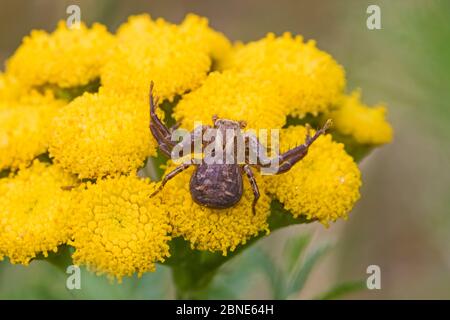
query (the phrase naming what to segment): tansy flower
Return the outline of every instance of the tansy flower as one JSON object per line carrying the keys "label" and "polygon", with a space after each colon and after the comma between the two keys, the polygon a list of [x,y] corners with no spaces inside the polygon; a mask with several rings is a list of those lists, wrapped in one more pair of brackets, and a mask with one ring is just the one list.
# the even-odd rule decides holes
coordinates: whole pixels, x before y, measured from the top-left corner
{"label": "tansy flower", "polygon": [[34,87],[46,85],[55,85],[61,88],[74,87],[86,84],[99,77],[101,68],[107,58],[108,52],[114,45],[114,38],[103,25],[95,24],[89,29],[82,22],[79,28],[69,29],[64,21],[60,21],[55,31],[50,34],[41,30],[33,30],[29,36],[24,38],[22,44],[8,61],[6,67],[7,73],[13,75],[25,86]]}
{"label": "tansy flower", "polygon": [[[220,253],[225,256],[260,234],[268,234],[272,200],[278,199],[289,212],[286,217],[304,217],[327,225],[339,218],[345,219],[360,195],[361,178],[358,166],[344,148],[358,151],[358,157],[374,146],[392,141],[392,129],[385,118],[385,108],[381,105],[370,108],[361,102],[359,91],[345,96],[345,74],[343,68],[328,54],[318,49],[314,42],[286,33],[279,37],[271,34],[257,41],[232,45],[224,35],[210,27],[206,18],[190,14],[178,25],[144,15],[130,17],[113,36],[101,25],[69,29],[62,20],[53,33],[33,30],[6,64],[6,73],[0,73],[0,171],[4,171],[0,178],[0,259],[8,258],[13,263],[27,264],[37,256],[45,256],[62,244],[73,245],[73,262],[97,273],[119,281],[124,277],[156,270],[155,265],[169,257],[169,243],[174,236],[190,242],[191,249]],[[228,209],[212,209],[193,202],[190,191],[190,180],[196,167],[191,167],[171,179],[159,193],[151,197],[158,184],[138,177],[136,173],[149,156],[156,156],[158,146],[149,129],[149,87],[152,80],[159,102],[172,102],[172,116],[185,129],[192,130],[197,122],[212,126],[212,116],[246,122],[246,129],[280,129],[280,153],[304,143],[306,130],[303,126],[284,127],[294,122],[289,116],[320,122],[324,117],[333,119],[335,124],[331,131],[337,141],[350,141],[344,144],[333,141],[330,134],[319,137],[311,146],[307,156],[281,175],[264,176],[254,169],[260,195],[254,215],[252,208],[254,194],[247,177],[243,175],[244,192],[240,202]],[[201,259],[185,270],[178,263],[179,259],[194,254],[187,249],[169,263],[179,281],[193,270],[198,273],[211,265]],[[33,159],[48,151],[54,164],[45,164]],[[177,166],[169,159],[165,174]],[[162,119],[165,113],[160,107],[157,112]],[[54,97],[63,97],[71,102],[60,101]],[[269,144],[268,148],[276,149],[276,144]]]}
{"label": "tansy flower", "polygon": [[381,145],[392,141],[393,131],[391,126],[386,120],[386,108],[382,105],[378,105],[370,107],[361,102],[361,94],[360,90],[356,90],[352,94],[343,97],[337,109],[326,115],[326,117],[332,118],[335,124],[334,128],[338,133],[349,136],[355,140],[358,144],[373,145]]}
{"label": "tansy flower", "polygon": [[194,123],[200,121],[204,124],[211,125],[211,119],[214,114],[221,118],[231,119],[237,121],[242,120],[247,122],[247,128],[256,129],[265,128],[281,128],[285,123],[287,111],[287,107],[280,98],[277,90],[269,81],[265,80],[255,79],[252,74],[246,73],[240,73],[233,71],[226,71],[222,73],[216,72],[210,73],[207,79],[201,87],[191,93],[184,95],[177,105],[174,110],[173,115],[181,124],[182,128],[191,129],[194,127]]}
{"label": "tansy flower", "polygon": [[170,239],[169,233],[170,229],[168,217],[159,200],[148,197],[154,189],[154,184],[134,176],[122,176],[114,178],[110,177],[98,180],[96,184],[87,184],[85,188],[79,191],[73,202],[73,215],[71,221],[73,225],[73,240],[69,243],[76,249],[72,257],[76,264],[85,265],[91,270],[99,274],[106,274],[111,278],[116,278],[120,281],[123,276],[129,276],[136,272],[140,276],[145,272],[154,271],[156,262],[163,262],[165,258],[169,256],[169,247],[167,243]]}
{"label": "tansy flower", "polygon": [[147,103],[147,99],[143,101],[137,101],[102,91],[94,94],[86,93],[82,96],[77,98],[60,110],[53,123],[49,152],[55,163],[70,172],[76,174],[81,178],[94,178],[104,176],[109,174],[126,173],[133,171],[140,167],[148,156],[156,154],[156,143],[150,133],[149,128],[149,111]]}
{"label": "tansy flower", "polygon": [[[306,157],[296,164],[287,172],[280,175],[264,176],[268,183],[268,190],[283,203],[285,208],[291,211],[294,217],[303,215],[310,219],[316,219],[326,225],[340,217],[346,218],[348,213],[359,198],[359,189],[361,185],[360,172],[353,160],[344,150],[344,144],[333,142],[329,134],[318,138],[310,148]],[[306,131],[301,125],[280,130],[280,152],[284,152],[293,147],[304,143]]]}
{"label": "tansy flower", "polygon": [[29,94],[31,95],[21,97],[20,101],[0,101],[0,170],[8,168],[16,169],[21,166],[26,166],[38,155],[46,152],[48,145],[51,132],[50,127],[51,123],[56,112],[63,104],[63,102],[56,100],[50,95],[40,95],[36,93]]}
{"label": "tansy flower", "polygon": [[336,103],[345,85],[345,78],[344,69],[327,53],[318,49],[314,41],[303,42],[303,38],[299,36],[293,37],[289,32],[278,38],[270,32],[266,37],[261,40],[238,46],[225,64],[225,68],[230,68],[240,71],[250,71],[255,80],[259,78],[270,80],[273,85],[279,88],[281,98],[290,106],[290,115],[302,117],[308,113],[316,115],[327,110]]}
{"label": "tansy flower", "polygon": [[[218,251],[225,255],[229,252],[234,250],[238,245],[245,244],[247,240],[262,232],[269,232],[268,225],[266,221],[270,211],[270,199],[265,193],[265,186],[260,176],[256,176],[261,195],[256,207],[256,212],[253,216],[252,205],[254,196],[248,180],[244,175],[244,193],[242,199],[233,207],[226,209],[212,209],[199,205],[192,200],[189,189],[189,181],[194,169],[192,166],[169,181],[159,195],[168,210],[171,224],[173,227],[172,236],[181,236],[190,242],[193,249],[206,250],[214,252]],[[173,165],[168,168],[166,173],[174,169]]]}
{"label": "tansy flower", "polygon": [[149,83],[152,79],[155,84],[155,93],[162,100],[166,99],[171,100],[176,96],[198,87],[205,78],[211,64],[211,60],[209,56],[210,47],[201,41],[202,37],[188,36],[187,31],[182,31],[179,26],[171,24],[161,19],[154,21],[147,15],[130,17],[129,21],[120,27],[117,34],[118,44],[110,60],[106,64],[101,77],[102,83],[107,90],[112,90],[118,93],[131,96],[139,100],[148,98]]}
{"label": "tansy flower", "polygon": [[205,43],[208,47],[208,51],[215,65],[221,64],[224,59],[230,54],[232,46],[227,37],[222,33],[215,30],[208,26],[208,18],[198,16],[194,14],[188,14],[180,26],[181,31],[186,35],[186,37],[192,38],[192,41],[199,43]]}
{"label": "tansy flower", "polygon": [[64,243],[69,239],[70,231],[68,223],[70,202],[70,192],[63,191],[61,187],[74,184],[74,179],[56,167],[35,161],[31,167],[20,170],[17,174],[0,180],[0,259],[6,255],[12,263],[28,264],[39,252],[46,256],[48,251],[57,251],[57,246]]}
{"label": "tansy flower", "polygon": [[13,77],[0,72],[0,102],[2,103],[10,101],[15,101],[19,99],[22,94],[25,94],[25,88]]}

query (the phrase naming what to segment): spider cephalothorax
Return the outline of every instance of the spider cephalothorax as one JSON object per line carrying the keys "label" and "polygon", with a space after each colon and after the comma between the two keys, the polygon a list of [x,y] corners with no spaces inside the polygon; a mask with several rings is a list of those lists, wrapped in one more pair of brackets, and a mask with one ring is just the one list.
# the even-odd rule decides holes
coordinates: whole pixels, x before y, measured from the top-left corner
{"label": "spider cephalothorax", "polygon": [[[228,208],[236,204],[241,199],[243,192],[243,173],[248,177],[254,194],[254,200],[252,209],[255,213],[255,206],[260,195],[258,187],[251,166],[259,169],[273,167],[272,174],[279,174],[287,171],[307,154],[309,146],[321,135],[325,133],[331,123],[330,120],[312,136],[307,132],[305,143],[276,156],[271,158],[266,155],[265,148],[254,134],[241,132],[246,125],[245,121],[237,121],[226,119],[220,119],[213,115],[213,126],[202,126],[195,129],[181,142],[172,141],[172,129],[167,128],[156,114],[155,110],[157,103],[153,96],[153,83],[150,84],[150,129],[161,150],[166,156],[171,157],[172,150],[177,146],[187,147],[192,151],[197,140],[204,149],[209,144],[213,143],[213,147],[209,157],[198,162],[191,160],[180,165],[166,175],[159,187],[152,196],[162,189],[167,182],[181,172],[191,166],[197,166],[190,180],[190,192],[194,201],[201,205],[212,208]],[[242,140],[243,150],[243,156],[240,161],[237,150],[238,140]],[[219,148],[227,151],[217,157]],[[223,137],[230,137],[230,130],[232,139],[231,144]],[[231,153],[231,162],[226,160]],[[254,155],[255,161],[251,161],[251,155]],[[216,146],[219,140],[219,147]],[[206,134],[210,137],[205,138]]]}

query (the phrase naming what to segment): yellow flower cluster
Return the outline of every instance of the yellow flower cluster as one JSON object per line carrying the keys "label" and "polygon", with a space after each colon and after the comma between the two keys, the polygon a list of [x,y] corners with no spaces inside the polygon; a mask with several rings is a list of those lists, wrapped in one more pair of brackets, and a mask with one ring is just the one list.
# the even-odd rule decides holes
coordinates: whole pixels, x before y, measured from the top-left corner
{"label": "yellow flower cluster", "polygon": [[111,93],[106,93],[101,89],[100,92],[93,94],[87,93],[77,98],[59,111],[53,122],[49,151],[55,163],[72,173],[77,174],[79,178],[98,178],[109,174],[126,173],[135,171],[142,166],[146,157],[156,154],[156,144],[149,130],[149,113],[147,104],[139,104],[129,99],[124,99]]}
{"label": "yellow flower cluster", "polygon": [[[156,156],[157,143],[150,133],[148,97],[150,81],[155,82],[155,94],[161,99],[176,103],[171,114],[186,129],[192,129],[196,121],[210,126],[212,116],[247,122],[247,129],[281,129],[281,152],[304,142],[305,128],[301,126],[285,128],[289,116],[301,118],[307,115],[334,118],[335,132],[352,137],[357,143],[379,145],[392,140],[392,129],[386,121],[384,106],[369,108],[361,102],[359,92],[344,97],[345,77],[343,68],[328,54],[318,49],[313,41],[304,42],[302,37],[286,33],[280,37],[270,34],[258,41],[233,46],[223,34],[209,27],[207,19],[190,14],[178,25],[146,15],[132,16],[113,36],[100,24],[69,30],[62,21],[53,33],[33,31],[8,61],[5,74],[0,73],[0,170],[12,168],[10,176],[0,179],[0,258],[7,257],[14,263],[28,264],[38,254],[56,250],[58,245],[67,243],[75,248],[73,262],[120,281],[122,277],[154,270],[155,264],[169,257],[169,239],[182,236],[195,249],[227,254],[260,233],[269,233],[270,202],[277,198],[296,217],[303,216],[326,224],[348,214],[359,197],[361,182],[359,169],[342,145],[332,141],[331,135],[320,137],[312,146],[307,156],[285,174],[265,177],[255,172],[261,195],[254,215],[252,211],[253,192],[244,174],[244,194],[239,203],[230,209],[210,209],[195,203],[190,196],[189,182],[194,166],[171,179],[157,197],[148,197],[157,185],[139,177],[136,173],[148,156]],[[96,79],[102,80],[98,92],[85,92],[76,98],[77,92]],[[70,94],[71,103],[55,99],[50,89]],[[44,164],[33,159],[48,151],[54,164]],[[69,192],[64,186],[76,187]],[[174,169],[174,164],[170,163],[167,170]],[[92,179],[87,184],[81,179]]]}
{"label": "yellow flower cluster", "polygon": [[9,168],[16,169],[22,166],[26,166],[37,156],[47,151],[50,134],[50,124],[57,110],[63,103],[54,99],[50,94],[44,96],[34,93],[24,96],[19,100],[0,99],[0,171]]}
{"label": "yellow flower cluster", "polygon": [[[169,23],[162,19],[152,20],[149,15],[131,16],[128,22],[120,27],[117,34],[118,43],[111,57],[106,64],[102,72],[101,79],[103,86],[107,89],[139,101],[146,101],[148,97],[149,84],[152,79],[156,83],[155,92],[161,100],[167,99],[172,101],[175,96],[198,87],[205,79],[211,65],[211,59],[209,54],[212,49],[203,41],[207,34],[206,26],[198,25],[191,23],[183,29],[179,26]],[[195,36],[186,36],[188,30],[201,31]]]}
{"label": "yellow flower cluster", "polygon": [[199,121],[207,125],[211,125],[211,119],[214,114],[221,118],[247,121],[247,128],[257,129],[262,128],[280,128],[285,124],[287,107],[280,98],[276,89],[271,85],[270,81],[255,81],[253,77],[250,73],[240,73],[233,71],[227,71],[223,72],[214,72],[210,74],[202,86],[198,89],[188,94],[184,95],[182,100],[175,107],[173,115],[175,119],[181,122],[181,126],[187,129],[193,129],[195,121]]}
{"label": "yellow flower cluster", "polygon": [[[340,217],[346,218],[348,213],[360,196],[359,191],[361,184],[359,169],[351,157],[344,150],[344,145],[332,141],[331,135],[319,137],[310,148],[307,156],[285,173],[281,175],[266,176],[269,192],[282,202],[286,209],[290,210],[295,217],[305,215],[307,219],[316,219],[326,225]],[[306,130],[303,126],[296,126],[281,130],[280,136],[280,151],[284,152],[296,145],[304,144]]]}
{"label": "yellow flower cluster", "polygon": [[148,271],[154,271],[156,262],[164,262],[165,258],[169,256],[169,247],[167,243],[170,239],[169,233],[171,229],[168,218],[163,205],[155,198],[148,197],[154,188],[154,184],[132,175],[113,178],[100,179],[94,184],[89,183],[80,189],[73,202],[72,215],[73,240],[69,243],[76,249],[72,257],[76,264],[84,265],[99,274],[106,274],[111,278],[117,278],[119,282],[123,276],[130,276],[134,273],[140,275]]}
{"label": "yellow flower cluster", "polygon": [[21,97],[21,95],[26,93],[26,91],[17,80],[13,77],[4,73],[0,73],[0,101],[3,103],[7,102],[16,101]]}
{"label": "yellow flower cluster", "polygon": [[62,88],[73,87],[84,85],[99,77],[101,68],[109,51],[114,45],[114,38],[103,25],[95,24],[90,29],[81,23],[79,28],[68,29],[64,21],[60,21],[55,32],[50,34],[41,30],[34,30],[30,36],[25,37],[21,45],[7,63],[7,73],[16,77],[24,86],[37,87],[45,85],[55,85]]}
{"label": "yellow flower cluster", "polygon": [[70,217],[70,192],[63,191],[61,187],[74,184],[74,179],[56,167],[35,161],[31,167],[20,170],[17,174],[0,180],[0,260],[5,256],[13,263],[27,264],[41,252],[46,257],[48,251],[56,252],[58,246],[69,240],[70,230],[68,222]]}
{"label": "yellow flower cluster", "polygon": [[344,69],[327,53],[318,49],[314,41],[303,42],[302,36],[292,36],[289,32],[278,38],[270,32],[265,38],[245,45],[238,45],[225,63],[223,68],[250,72],[255,81],[262,79],[268,80],[279,90],[279,94],[289,107],[289,114],[302,118],[308,113],[316,115],[327,110],[337,102],[340,95],[345,86],[345,76]]}
{"label": "yellow flower cluster", "polygon": [[340,134],[351,136],[357,143],[367,145],[379,145],[388,143],[392,141],[393,134],[393,130],[391,126],[386,120],[386,109],[383,105],[379,105],[372,107],[367,106],[361,102],[361,92],[358,89],[348,96],[344,96],[339,104],[337,109],[331,112],[326,116],[333,119],[335,123],[335,128]]}
{"label": "yellow flower cluster", "polygon": [[207,46],[208,53],[212,59],[213,64],[219,65],[226,59],[231,52],[232,47],[230,42],[225,35],[209,27],[207,18],[201,17],[194,14],[188,14],[180,25],[180,28],[185,37],[191,38],[193,42],[200,43]]}
{"label": "yellow flower cluster", "polygon": [[[244,193],[242,198],[236,206],[226,209],[213,209],[198,205],[192,200],[189,189],[189,180],[195,168],[191,167],[178,175],[167,183],[160,196],[167,209],[173,229],[172,236],[182,236],[191,243],[192,248],[211,251],[221,251],[224,256],[230,251],[234,251],[238,245],[245,244],[247,240],[262,232],[269,233],[267,218],[270,213],[270,200],[265,191],[265,184],[259,175],[256,176],[261,195],[257,203],[255,216],[252,211],[253,193],[247,178],[244,175]],[[169,167],[166,173],[174,169],[174,165]]]}

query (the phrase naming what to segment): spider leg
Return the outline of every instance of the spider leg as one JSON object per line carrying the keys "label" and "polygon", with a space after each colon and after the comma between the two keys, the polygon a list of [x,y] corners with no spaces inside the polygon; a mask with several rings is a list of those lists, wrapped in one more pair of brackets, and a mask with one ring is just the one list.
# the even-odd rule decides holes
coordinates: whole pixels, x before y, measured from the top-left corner
{"label": "spider leg", "polygon": [[164,154],[170,158],[171,154],[171,150],[175,144],[171,140],[171,130],[166,127],[162,122],[157,115],[155,111],[157,105],[158,99],[153,97],[153,85],[154,87],[153,80],[150,85],[149,101],[150,105],[150,130],[152,134],[158,143],[160,149]]}
{"label": "spider leg", "polygon": [[151,81],[150,86],[149,98],[150,110],[151,123],[153,122],[158,131],[161,132],[162,135],[168,137],[166,136],[170,137],[170,131],[162,122],[159,118],[156,113],[156,109],[158,102],[158,98],[153,96],[153,91],[154,85],[153,81]]}
{"label": "spider leg", "polygon": [[328,120],[322,128],[316,131],[316,133],[311,138],[310,133],[310,128],[307,124],[306,129],[306,134],[305,143],[294,148],[274,158],[269,158],[265,153],[265,149],[254,135],[248,136],[248,147],[252,152],[256,152],[258,162],[257,166],[262,167],[269,167],[278,165],[277,169],[275,170],[274,174],[278,174],[283,173],[287,171],[296,163],[305,157],[307,153],[309,148],[317,138],[321,135],[325,134],[326,130],[331,126],[331,120]]}
{"label": "spider leg", "polygon": [[280,164],[275,173],[276,174],[284,173],[292,168],[292,166],[305,157],[307,153],[310,146],[316,141],[318,137],[326,133],[326,131],[332,124],[331,120],[327,120],[327,121],[323,127],[315,132],[315,133],[311,138],[310,133],[310,129],[308,125],[306,128],[306,136],[305,143],[290,150],[284,153],[279,156],[279,162]]}
{"label": "spider leg", "polygon": [[170,158],[171,156],[171,151],[172,145],[168,143],[166,139],[164,139],[152,124],[150,124],[150,128],[151,132],[156,140],[158,144],[160,151],[165,155]]}
{"label": "spider leg", "polygon": [[161,182],[161,183],[159,186],[150,196],[151,197],[155,196],[158,192],[162,190],[165,185],[169,180],[173,178],[180,173],[192,165],[192,163],[186,163],[177,167],[166,175]]}
{"label": "spider leg", "polygon": [[254,195],[254,199],[252,205],[252,211],[254,216],[256,213],[256,208],[255,210],[256,204],[260,196],[260,194],[258,186],[256,182],[256,180],[250,166],[247,164],[243,166],[243,170],[244,170],[251,184]]}

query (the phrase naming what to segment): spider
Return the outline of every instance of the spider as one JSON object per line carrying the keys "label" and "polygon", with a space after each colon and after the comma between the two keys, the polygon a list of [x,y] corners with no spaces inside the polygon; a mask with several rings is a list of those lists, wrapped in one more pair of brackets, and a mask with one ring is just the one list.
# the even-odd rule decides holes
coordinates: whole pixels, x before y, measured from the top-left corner
{"label": "spider", "polygon": [[[306,126],[307,130],[305,143],[272,158],[265,156],[264,147],[254,135],[241,132],[247,124],[243,121],[236,121],[228,119],[223,119],[213,116],[212,121],[214,126],[202,126],[190,132],[187,140],[191,151],[196,139],[200,139],[203,149],[208,141],[204,139],[205,132],[209,129],[216,129],[215,132],[224,134],[227,130],[231,130],[235,133],[234,137],[242,137],[245,144],[245,161],[240,165],[237,160],[230,164],[224,163],[208,163],[204,161],[200,163],[188,162],[180,165],[166,175],[157,189],[152,193],[151,197],[160,191],[168,181],[189,167],[194,165],[196,168],[190,180],[190,193],[194,201],[199,204],[211,208],[222,209],[231,207],[239,202],[243,194],[243,175],[245,174],[249,180],[255,197],[252,204],[252,211],[255,215],[255,207],[260,195],[257,183],[251,168],[253,166],[259,169],[275,165],[274,174],[280,174],[288,171],[299,161],[306,156],[308,149],[319,136],[324,134],[331,124],[331,119],[311,137],[310,132],[310,126]],[[151,82],[149,95],[150,113],[150,130],[157,142],[162,153],[171,158],[171,153],[175,146],[187,142],[183,141],[178,143],[171,139],[173,130],[179,126],[177,125],[170,129],[160,120],[155,111],[159,100],[153,96],[153,82]],[[250,151],[255,153],[257,160],[255,164],[251,164],[249,160]],[[222,146],[225,147],[225,141]]]}

